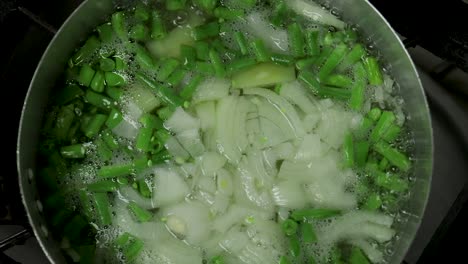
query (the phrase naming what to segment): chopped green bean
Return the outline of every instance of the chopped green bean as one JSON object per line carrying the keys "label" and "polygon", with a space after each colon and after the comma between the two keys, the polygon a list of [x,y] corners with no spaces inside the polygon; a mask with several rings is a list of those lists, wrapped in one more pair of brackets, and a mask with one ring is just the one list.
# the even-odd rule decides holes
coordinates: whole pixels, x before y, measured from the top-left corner
{"label": "chopped green bean", "polygon": [[332,209],[310,208],[312,209],[302,209],[293,211],[291,215],[292,219],[296,220],[297,221],[301,221],[305,219],[323,219],[333,217],[338,215],[342,212],[341,211]]}
{"label": "chopped green bean", "polygon": [[320,84],[314,75],[310,72],[301,71],[297,78],[305,83],[307,87],[311,90],[313,94],[318,94],[321,89]]}
{"label": "chopped green bean", "polygon": [[288,236],[291,236],[296,234],[298,229],[298,225],[294,220],[288,219],[284,221],[283,222],[281,225],[282,228],[284,233]]}
{"label": "chopped green bean", "polygon": [[382,201],[379,195],[375,193],[369,195],[364,205],[363,204],[363,209],[367,210],[372,211],[378,210],[382,204]]}
{"label": "chopped green bean", "polygon": [[194,93],[201,82],[202,82],[203,78],[201,75],[195,75],[191,80],[183,89],[180,93],[180,95],[183,99],[188,100],[191,98]]}
{"label": "chopped green bean", "polygon": [[310,67],[316,64],[317,58],[315,57],[311,57],[313,58],[306,58],[298,60],[295,65],[298,70],[305,70]]}
{"label": "chopped green bean", "polygon": [[151,138],[153,134],[153,129],[150,127],[144,127],[140,129],[136,140],[136,148],[142,151],[146,152],[150,150],[150,146]]}
{"label": "chopped green bean", "polygon": [[170,118],[174,112],[174,108],[167,106],[168,107],[163,107],[161,108],[157,111],[158,117],[162,119],[162,120],[166,120]]}
{"label": "chopped green bean", "polygon": [[90,86],[91,89],[95,91],[100,93],[104,91],[105,86],[104,73],[100,71],[97,71],[92,80]]}
{"label": "chopped green bean", "polygon": [[365,166],[367,159],[368,154],[370,145],[368,141],[359,141],[354,144],[355,152],[355,162],[357,166],[357,167],[361,168]]}
{"label": "chopped green bean", "polygon": [[110,113],[105,123],[108,128],[112,129],[119,125],[123,120],[123,116],[120,111],[114,108],[113,108]]}
{"label": "chopped green bean", "polygon": [[383,80],[382,73],[376,58],[374,57],[367,57],[363,60],[364,62],[364,66],[367,72],[367,73],[369,80],[369,84],[374,85],[381,85],[383,84]]}
{"label": "chopped green bean", "polygon": [[73,104],[72,104],[65,106],[61,107],[61,108],[57,116],[54,129],[54,134],[58,140],[65,140],[72,125],[74,120],[75,120],[75,115],[74,108]]}
{"label": "chopped green bean", "polygon": [[356,247],[354,247],[351,249],[351,253],[349,259],[349,263],[352,264],[369,264],[371,263],[366,257],[360,249]]}
{"label": "chopped green bean", "polygon": [[186,69],[178,68],[170,75],[166,82],[173,87],[175,87],[179,85],[183,80],[187,73]]}
{"label": "chopped green bean", "polygon": [[183,9],[184,7],[185,9],[186,1],[188,0],[167,0],[166,3],[166,9],[170,11],[174,11]]}
{"label": "chopped green bean", "polygon": [[355,64],[355,63],[359,61],[365,56],[366,52],[364,48],[361,44],[355,44],[342,61],[338,68],[338,71],[344,71]]}
{"label": "chopped green bean", "polygon": [[240,50],[242,55],[247,55],[249,51],[248,44],[246,39],[244,33],[240,32],[236,32],[234,35],[234,37],[238,46]]}
{"label": "chopped green bean", "polygon": [[319,55],[316,59],[315,63],[318,67],[322,66],[331,54],[332,53],[334,49],[332,47],[328,46],[324,47],[322,51],[321,51]]}
{"label": "chopped green bean", "polygon": [[220,30],[220,24],[216,22],[212,22],[210,23],[198,26],[195,27],[193,31],[193,36],[196,41],[203,40],[209,38],[214,37],[218,35]]}
{"label": "chopped green bean", "polygon": [[222,76],[223,78],[226,72],[224,68],[223,62],[217,51],[213,49],[211,49],[209,53],[209,55],[211,63],[212,64],[215,71],[216,76],[221,78]]}
{"label": "chopped green bean", "polygon": [[400,135],[401,131],[401,127],[396,125],[391,125],[384,133],[381,138],[386,141],[388,142],[392,142]]}
{"label": "chopped green bean", "polygon": [[377,142],[393,124],[395,120],[395,116],[392,112],[388,111],[383,111],[376,125],[372,131],[370,136],[369,139],[373,142]]}
{"label": "chopped green bean", "polygon": [[297,258],[298,257],[300,256],[301,250],[301,246],[299,240],[297,236],[291,236],[287,239],[289,239],[289,251],[292,256]]}
{"label": "chopped green bean", "polygon": [[137,44],[135,47],[136,54],[135,58],[138,64],[144,69],[148,69],[152,70],[155,68],[155,64],[152,57],[146,49],[146,48],[142,46]]}
{"label": "chopped green bean", "polygon": [[101,178],[110,178],[130,175],[133,171],[133,165],[128,163],[124,163],[126,164],[120,164],[104,166],[99,169],[97,175]]}
{"label": "chopped green bean", "polygon": [[281,256],[279,263],[280,264],[291,264],[291,263],[287,257],[285,256]]}
{"label": "chopped green bean", "polygon": [[163,128],[163,122],[159,118],[154,115],[149,113],[145,113],[140,117],[139,121],[144,127],[148,127],[154,129],[159,129]]}
{"label": "chopped green bean", "polygon": [[215,74],[215,70],[213,66],[210,62],[201,62],[199,61],[195,63],[195,71],[202,74],[210,76]]}
{"label": "chopped green bean", "polygon": [[387,169],[388,169],[388,168],[390,165],[389,161],[387,160],[389,159],[384,158],[379,162],[378,167],[379,169],[383,171]]}
{"label": "chopped green bean", "polygon": [[107,145],[101,138],[98,138],[95,142],[96,146],[96,150],[99,157],[102,161],[108,161],[112,159],[113,153],[112,151]]}
{"label": "chopped green bean", "polygon": [[150,14],[147,7],[143,4],[138,4],[135,8],[134,15],[137,20],[143,22],[148,21],[150,18]]}
{"label": "chopped green bean", "polygon": [[303,223],[301,223],[301,227],[302,241],[305,243],[313,243],[317,242],[317,237],[313,227],[312,224],[305,222]]}
{"label": "chopped green bean", "polygon": [[301,26],[297,23],[292,23],[292,24],[288,26],[288,34],[289,42],[291,53],[294,57],[298,58],[306,56],[305,55],[305,46],[306,48],[305,42],[304,35],[302,32]]}
{"label": "chopped green bean", "polygon": [[79,97],[83,96],[84,94],[83,90],[81,90],[79,86],[75,84],[69,84],[59,91],[57,95],[55,96],[54,101],[56,104],[63,105],[68,103]]}
{"label": "chopped green bean", "polygon": [[91,57],[99,48],[101,44],[97,37],[93,35],[89,38],[88,39],[85,43],[77,52],[72,58],[71,60],[74,65],[78,65],[91,58]]}
{"label": "chopped green bean", "polygon": [[197,57],[200,60],[206,61],[209,60],[209,52],[210,48],[208,43],[203,41],[197,41],[194,46],[196,51]]}
{"label": "chopped green bean", "polygon": [[89,191],[94,192],[113,192],[117,190],[119,186],[119,184],[114,181],[110,180],[101,180],[103,181],[98,181],[94,183],[88,184],[87,188],[88,188]]}
{"label": "chopped green bean", "polygon": [[110,203],[108,198],[107,193],[95,193],[93,194],[95,209],[96,207],[96,212],[100,221],[101,224],[105,226],[106,225],[110,225],[112,222],[111,218],[112,220],[110,209]]}
{"label": "chopped green bean", "polygon": [[320,80],[323,80],[327,78],[330,74],[339,64],[342,61],[346,54],[348,48],[346,44],[342,43],[339,43],[333,50],[330,55],[326,60],[323,66],[321,66],[320,70],[318,75]]}
{"label": "chopped green bean", "polygon": [[176,95],[173,90],[164,86],[156,84],[157,83],[153,81],[142,73],[138,73],[137,72],[136,77],[138,79],[150,88],[155,92],[156,96],[161,99],[164,103],[173,107],[177,107],[182,105],[183,103],[183,99]]}
{"label": "chopped green bean", "polygon": [[125,15],[123,11],[119,11],[119,12],[114,13],[111,18],[111,23],[114,30],[118,37],[124,40],[128,39],[127,38],[127,30],[125,27]]}
{"label": "chopped green bean", "polygon": [[274,53],[270,55],[270,60],[278,64],[282,65],[287,66],[291,65],[294,61],[294,59],[292,56],[281,54]]}
{"label": "chopped green bean", "polygon": [[205,11],[209,12],[213,10],[215,8],[218,1],[219,0],[193,0],[193,1],[197,6]]}
{"label": "chopped green bean", "polygon": [[98,134],[103,126],[105,124],[108,117],[108,116],[100,114],[97,114],[93,117],[92,117],[85,129],[84,133],[88,138],[92,138]]}
{"label": "chopped green bean", "polygon": [[310,56],[315,56],[319,55],[320,51],[320,48],[318,40],[319,38],[319,31],[308,31],[306,35],[307,50],[307,54]]}
{"label": "chopped green bean", "polygon": [[157,77],[156,77],[158,81],[162,82],[166,81],[169,76],[179,67],[180,63],[178,60],[171,58],[169,58],[162,62],[158,71]]}
{"label": "chopped green bean", "polygon": [[136,24],[130,29],[129,34],[130,39],[132,39],[138,41],[146,41],[149,37],[149,29],[143,24]]}
{"label": "chopped green bean", "polygon": [[83,144],[76,144],[74,145],[73,145],[61,147],[60,154],[61,152],[62,157],[71,159],[84,158],[85,156],[85,148]]}
{"label": "chopped green bean", "polygon": [[253,52],[254,53],[256,57],[258,62],[265,62],[270,61],[270,55],[262,40],[261,39],[257,39],[253,41],[251,45]]}
{"label": "chopped green bean", "polygon": [[151,38],[154,40],[158,40],[162,39],[167,36],[167,31],[165,26],[162,20],[160,15],[157,11],[153,10],[151,13],[152,20],[151,23],[151,28],[152,26],[151,33]]}
{"label": "chopped green bean", "polygon": [[353,85],[353,80],[345,75],[339,74],[331,74],[333,75],[329,75],[325,80],[321,81],[326,85],[343,88],[351,88]]}
{"label": "chopped green bean", "polygon": [[325,87],[321,87],[318,93],[319,96],[326,98],[333,98],[339,100],[345,101],[350,99],[352,94],[351,90],[345,89],[332,87],[324,86]]}
{"label": "chopped green bean", "polygon": [[391,146],[384,142],[380,141],[374,145],[374,150],[386,158],[392,164],[404,171],[408,171],[411,167],[411,163],[407,156],[396,149],[391,147]]}
{"label": "chopped green bean", "polygon": [[124,93],[124,91],[122,88],[118,87],[111,87],[109,86],[105,88],[105,92],[109,97],[118,102],[120,101]]}
{"label": "chopped green bean", "polygon": [[231,9],[224,7],[218,7],[214,9],[214,13],[213,13],[216,17],[221,18],[227,20],[232,20],[244,17],[246,15],[245,14],[244,10],[240,9]]}
{"label": "chopped green bean", "polygon": [[147,180],[142,179],[137,182],[138,186],[138,190],[142,196],[147,198],[151,198],[151,191],[150,187],[146,181]]}
{"label": "chopped green bean", "polygon": [[374,108],[373,108],[367,113],[369,114],[367,114],[370,119],[376,122],[378,121],[382,113],[381,109],[376,107]]}
{"label": "chopped green bean", "polygon": [[365,69],[364,68],[362,64],[363,63],[357,63],[354,67],[354,77],[355,81],[352,88],[351,96],[349,104],[351,109],[356,110],[361,110],[363,106],[365,98],[365,90],[367,82]]}
{"label": "chopped green bean", "polygon": [[254,58],[248,57],[242,57],[232,61],[228,66],[228,72],[231,74],[247,68],[256,64],[256,60]]}
{"label": "chopped green bean", "polygon": [[115,57],[115,70],[120,71],[126,69],[127,66],[124,60],[123,59],[119,57]]}
{"label": "chopped green bean", "polygon": [[109,86],[122,86],[126,84],[126,80],[120,75],[116,73],[112,72],[106,72],[105,75],[106,84]]}
{"label": "chopped green bean", "polygon": [[99,65],[101,70],[107,72],[109,71],[113,71],[115,68],[115,64],[114,60],[113,60],[109,58],[101,58],[99,61]]}
{"label": "chopped green bean", "polygon": [[148,211],[142,208],[137,204],[135,202],[131,201],[128,205],[128,209],[131,211],[135,218],[138,222],[148,222],[153,217],[151,213]]}
{"label": "chopped green bean", "polygon": [[105,132],[101,133],[101,136],[103,140],[111,150],[116,150],[118,147],[118,143],[116,139],[112,136],[111,132],[107,131],[103,131]]}
{"label": "chopped green bean", "polygon": [[88,65],[83,65],[80,70],[78,78],[78,82],[84,86],[89,87],[92,81],[95,74],[95,71]]}
{"label": "chopped green bean", "polygon": [[197,58],[197,50],[193,47],[185,45],[181,45],[180,50],[182,61],[182,65],[188,68],[189,68],[193,67]]}
{"label": "chopped green bean", "polygon": [[114,32],[111,24],[110,23],[106,23],[97,27],[97,31],[99,35],[99,37],[103,43],[107,43],[111,42],[114,37]]}

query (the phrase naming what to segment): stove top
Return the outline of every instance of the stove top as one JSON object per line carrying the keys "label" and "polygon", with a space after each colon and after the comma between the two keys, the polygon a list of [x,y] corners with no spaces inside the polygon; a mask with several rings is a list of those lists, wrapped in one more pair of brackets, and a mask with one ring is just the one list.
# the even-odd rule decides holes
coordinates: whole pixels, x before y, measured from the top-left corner
{"label": "stove top", "polygon": [[[389,1],[371,1],[403,37],[413,59],[417,65],[430,106],[433,125],[435,150],[433,179],[430,197],[422,223],[416,238],[404,261],[409,264],[440,260],[444,262],[465,258],[463,251],[456,250],[457,241],[463,241],[468,233],[466,225],[468,218],[468,163],[465,162],[468,156],[468,75],[459,69],[467,71],[468,47],[466,24],[461,23],[462,27],[451,27],[443,33],[435,26],[432,32],[434,41],[430,41],[426,31],[418,33],[413,29],[421,25],[421,21],[408,18],[398,18],[394,10],[400,10],[402,5],[399,0]],[[0,51],[0,80],[9,105],[3,104],[6,138],[13,139],[17,137],[17,130],[23,101],[36,66],[43,52],[61,24],[72,11],[80,4],[83,0],[45,0],[41,1],[27,0],[0,0],[0,28],[5,40]],[[17,183],[16,156],[12,154],[7,156],[0,179],[0,264],[7,263],[41,264],[49,263],[29,229],[24,210],[22,206]],[[5,153],[16,153],[16,140],[5,141]],[[443,22],[446,27],[450,23],[459,23],[458,19],[453,18]],[[459,5],[468,10],[468,6],[457,0],[455,5]],[[447,11],[447,6],[442,10]]]}

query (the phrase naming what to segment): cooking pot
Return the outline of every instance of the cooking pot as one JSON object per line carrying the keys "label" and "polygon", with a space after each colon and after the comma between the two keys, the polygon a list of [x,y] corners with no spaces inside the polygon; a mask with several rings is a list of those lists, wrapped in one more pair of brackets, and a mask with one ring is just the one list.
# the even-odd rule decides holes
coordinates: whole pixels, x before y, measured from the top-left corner
{"label": "cooking pot", "polygon": [[[380,13],[366,0],[329,0],[328,4],[341,12],[343,20],[359,26],[360,33],[367,39],[371,39],[381,53],[386,69],[389,70],[399,85],[399,91],[405,102],[406,110],[410,117],[406,123],[413,133],[415,142],[413,156],[413,181],[410,192],[410,198],[403,206],[404,217],[402,221],[396,221],[393,226],[397,231],[397,241],[394,245],[393,254],[388,258],[388,263],[401,263],[419,227],[428,198],[431,182],[433,145],[431,124],[428,107],[420,79],[413,63],[397,35]],[[61,250],[59,241],[55,241],[49,232],[44,217],[36,186],[37,168],[36,159],[40,130],[50,91],[61,74],[74,50],[96,26],[105,21],[114,10],[113,0],[85,0],[70,16],[65,22],[52,40],[41,59],[31,82],[25,101],[21,116],[17,148],[17,164],[21,194],[33,230],[45,254],[52,263],[65,263],[65,258]]]}

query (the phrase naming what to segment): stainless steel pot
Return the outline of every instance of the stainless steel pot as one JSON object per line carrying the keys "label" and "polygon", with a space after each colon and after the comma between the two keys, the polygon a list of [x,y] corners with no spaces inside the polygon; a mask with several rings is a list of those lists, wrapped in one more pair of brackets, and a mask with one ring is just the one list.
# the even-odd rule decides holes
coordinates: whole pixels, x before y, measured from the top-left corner
{"label": "stainless steel pot", "polygon": [[[399,85],[401,94],[406,102],[406,109],[411,118],[407,123],[414,133],[415,142],[414,159],[414,173],[415,181],[411,190],[411,197],[403,208],[408,216],[407,221],[395,223],[395,227],[398,232],[398,241],[395,246],[393,255],[387,260],[391,263],[401,263],[419,227],[429,194],[432,170],[432,156],[433,152],[432,131],[428,107],[419,77],[411,59],[394,31],[382,16],[367,0],[329,0],[330,5],[342,11],[344,20],[360,25],[361,34],[373,40],[388,64],[388,68],[392,73]],[[17,149],[17,163],[20,187],[24,204],[31,224],[35,234],[46,255],[52,263],[65,263],[64,258],[57,242],[50,236],[38,198],[38,193],[36,187],[36,158],[40,128],[49,93],[54,84],[62,72],[73,51],[95,26],[104,21],[113,11],[112,0],[85,0],[69,17],[52,40],[39,63],[30,85],[24,105],[20,125]]]}

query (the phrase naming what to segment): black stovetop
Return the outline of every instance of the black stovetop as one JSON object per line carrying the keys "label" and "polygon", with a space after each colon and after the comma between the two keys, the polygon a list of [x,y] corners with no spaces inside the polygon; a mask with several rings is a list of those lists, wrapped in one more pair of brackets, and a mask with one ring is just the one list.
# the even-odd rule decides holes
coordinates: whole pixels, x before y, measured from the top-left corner
{"label": "black stovetop", "polygon": [[[461,0],[455,1],[446,1],[437,5],[426,2],[418,8],[408,7],[407,1],[399,0],[388,1],[382,0],[371,0],[399,33],[406,37],[405,43],[408,47],[421,46],[447,61],[447,71],[442,70],[434,74],[419,71],[430,103],[434,131],[435,155],[433,181],[429,203],[418,235],[405,259],[407,263],[424,263],[438,260],[444,263],[466,258],[463,251],[457,250],[460,241],[465,240],[467,233],[468,208],[467,199],[468,163],[465,162],[468,156],[468,109],[459,107],[453,95],[446,88],[437,83],[437,78],[441,78],[456,66],[468,72],[468,31],[466,17],[468,13],[468,5]],[[0,28],[3,37],[0,52],[0,80],[7,103],[2,104],[4,125],[3,132],[5,158],[0,176],[0,249],[2,245],[2,240],[28,227],[27,220],[21,202],[17,183],[16,156],[16,140],[21,109],[25,95],[36,66],[43,52],[61,24],[83,0],[0,0]],[[48,263],[34,238],[26,240],[19,239],[21,245],[11,247],[0,254],[0,263]],[[448,19],[442,17],[446,14],[451,14]]]}

